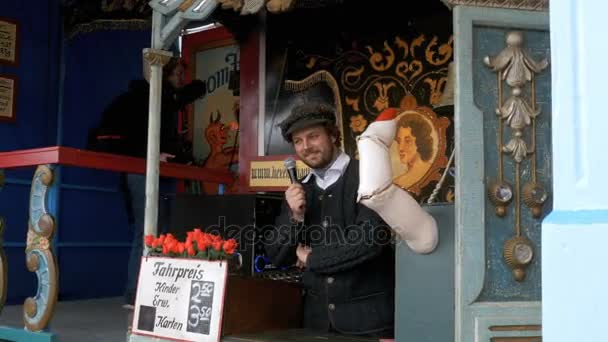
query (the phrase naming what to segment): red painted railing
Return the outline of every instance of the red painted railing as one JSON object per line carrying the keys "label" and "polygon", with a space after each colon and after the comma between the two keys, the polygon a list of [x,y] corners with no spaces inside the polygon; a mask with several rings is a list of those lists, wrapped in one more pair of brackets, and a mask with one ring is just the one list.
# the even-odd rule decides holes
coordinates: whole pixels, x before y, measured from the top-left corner
{"label": "red painted railing", "polygon": [[[144,174],[146,165],[145,159],[131,157],[112,154],[94,152],[67,147],[56,146],[45,148],[0,152],[0,169],[20,168],[48,164],[54,164],[77,167],[88,168],[112,171]],[[230,172],[185,165],[160,162],[160,176],[181,179],[196,180],[214,183],[230,185],[234,182],[234,177]]]}

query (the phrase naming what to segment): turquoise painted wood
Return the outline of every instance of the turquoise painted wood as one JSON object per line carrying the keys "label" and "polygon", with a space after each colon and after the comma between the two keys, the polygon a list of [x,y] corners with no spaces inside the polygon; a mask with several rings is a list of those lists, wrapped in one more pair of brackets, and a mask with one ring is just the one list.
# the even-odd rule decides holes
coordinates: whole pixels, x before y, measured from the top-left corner
{"label": "turquoise painted wood", "polygon": [[[540,297],[532,292],[541,284],[532,284],[528,289],[532,295],[527,297],[509,296],[501,299],[500,293],[490,287],[500,285],[505,269],[492,273],[488,271],[488,265],[500,265],[498,258],[502,259],[501,251],[494,254],[488,253],[488,247],[492,248],[491,239],[501,239],[487,234],[486,210],[494,211],[494,207],[488,205],[486,186],[487,179],[485,153],[488,144],[484,135],[484,111],[476,101],[476,91],[484,90],[476,87],[473,76],[477,70],[487,67],[475,60],[475,50],[481,42],[475,41],[476,30],[485,29],[490,33],[494,30],[531,30],[548,31],[548,13],[458,6],[454,10],[456,81],[455,104],[456,173],[456,227],[455,238],[456,242],[455,255],[456,260],[455,281],[455,342],[486,341],[493,337],[539,336],[539,331],[500,332],[492,331],[488,327],[495,325],[536,325],[541,324]],[[493,56],[498,52],[493,50],[484,54]],[[486,279],[495,279],[494,284],[486,283]],[[484,286],[490,286],[482,297]],[[496,44],[504,44],[504,37]],[[515,287],[520,286],[513,281],[511,286]],[[502,251],[502,240],[499,247]],[[550,115],[548,109],[545,114]]]}
{"label": "turquoise painted wood", "polygon": [[550,2],[551,23],[552,69],[553,77],[552,88],[554,121],[553,134],[554,189],[555,193],[554,210],[543,222],[543,290],[543,340],[549,342],[584,341],[605,341],[608,302],[606,262],[608,258],[608,199],[605,182],[608,165],[605,143],[608,118],[605,114],[607,69],[605,60],[608,53],[608,46],[604,43],[606,35],[603,25],[606,21],[605,15],[608,11],[608,3],[600,0],[563,0]]}
{"label": "turquoise painted wood", "polygon": [[[536,256],[526,270],[526,280],[515,284],[510,267],[503,261],[503,243],[513,236],[515,223],[515,200],[508,207],[506,216],[501,218],[496,215],[488,196],[485,196],[485,224],[487,267],[482,291],[478,300],[483,302],[494,301],[539,301],[541,297],[541,219],[533,217],[529,208],[522,204],[521,224],[523,233],[533,243]],[[483,58],[488,55],[495,56],[505,48],[505,36],[513,28],[476,26],[473,31],[474,50],[472,55],[474,96],[475,104],[483,113],[484,155],[484,181],[486,186],[498,178],[498,151],[496,135],[498,131],[499,120],[495,112],[498,94],[496,73],[484,65]],[[536,142],[537,180],[551,195],[551,133],[550,70],[547,69],[535,76],[536,106],[541,109],[541,113],[536,119],[536,131],[539,138]],[[523,30],[524,48],[537,61],[548,59],[550,54],[548,30]],[[515,186],[515,162],[509,154],[503,154],[504,178]],[[531,158],[527,158],[521,163],[522,170],[521,181],[522,185],[532,180]],[[551,211],[552,197],[550,195],[543,208],[544,215]],[[503,92],[505,100],[511,89],[503,82]],[[512,136],[508,127],[504,132],[505,143]],[[524,90],[525,97],[529,98],[528,86]]]}
{"label": "turquoise painted wood", "polygon": [[433,253],[426,255],[414,254],[403,241],[396,245],[396,295],[395,336],[397,341],[436,342],[454,341],[454,208],[454,204],[429,205],[424,207],[436,220],[439,228],[439,245]]}
{"label": "turquoise painted wood", "polygon": [[[56,260],[52,254],[47,254],[47,248],[53,254],[53,240],[44,247],[41,241],[38,246],[32,238],[33,248],[26,253],[26,259],[35,257],[38,265],[34,272],[37,278],[37,292],[31,294],[31,299],[35,304],[36,310],[33,316],[25,314],[24,318],[31,330],[41,330],[36,332],[26,330],[22,327],[0,327],[0,340],[5,341],[56,341],[56,335],[49,331],[49,323],[43,319],[50,314],[52,319],[53,307],[49,305],[57,301],[58,275],[50,270],[56,270]],[[44,232],[50,227],[53,239],[56,235],[58,207],[60,174],[60,168],[53,165],[46,165],[36,171],[31,186],[29,206],[29,225],[34,233],[46,236]],[[41,218],[46,215],[50,215],[54,224],[41,225]]]}
{"label": "turquoise painted wood", "polygon": [[48,332],[34,332],[28,331],[22,328],[18,328],[10,327],[0,326],[0,337],[1,341],[16,342],[58,342],[59,340],[56,334]]}

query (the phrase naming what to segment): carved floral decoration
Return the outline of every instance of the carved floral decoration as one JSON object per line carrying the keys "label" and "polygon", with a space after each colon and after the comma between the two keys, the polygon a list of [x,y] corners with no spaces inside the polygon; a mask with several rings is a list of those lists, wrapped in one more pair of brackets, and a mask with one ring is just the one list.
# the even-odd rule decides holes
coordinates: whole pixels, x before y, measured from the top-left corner
{"label": "carved floral decoration", "polygon": [[[524,230],[521,224],[521,201],[531,209],[532,215],[536,218],[540,218],[542,213],[542,206],[546,202],[548,194],[537,180],[536,153],[536,127],[535,120],[541,113],[541,108],[536,105],[534,76],[545,70],[549,62],[545,59],[536,62],[523,47],[523,33],[519,31],[511,31],[506,34],[506,47],[495,57],[486,56],[483,61],[493,71],[497,73],[497,86],[498,92],[496,114],[498,118],[498,179],[489,184],[488,190],[489,198],[494,205],[498,216],[503,217],[507,215],[506,207],[515,199],[515,219],[514,236],[505,242],[503,253],[504,260],[511,269],[515,280],[524,281],[526,274],[526,269],[534,257],[534,251],[531,241],[525,237]],[[503,153],[509,154],[515,163],[514,186],[507,180],[503,173]],[[503,145],[503,132],[505,123],[512,134],[507,143]],[[531,181],[521,187],[521,174],[528,171],[531,175]],[[503,102],[503,83],[507,84],[511,89],[509,97]],[[529,167],[522,164],[526,159],[530,159]],[[524,93],[524,89],[529,89],[529,98]]]}

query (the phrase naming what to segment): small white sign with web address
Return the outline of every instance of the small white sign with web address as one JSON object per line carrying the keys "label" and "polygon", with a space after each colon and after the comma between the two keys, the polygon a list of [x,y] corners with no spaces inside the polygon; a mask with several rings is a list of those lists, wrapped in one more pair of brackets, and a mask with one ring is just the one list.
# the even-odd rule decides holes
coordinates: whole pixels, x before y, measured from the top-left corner
{"label": "small white sign with web address", "polygon": [[180,341],[191,341],[212,342],[220,341],[221,327],[227,271],[228,266],[227,262],[157,257],[142,257],[132,329],[133,334],[162,338]]}

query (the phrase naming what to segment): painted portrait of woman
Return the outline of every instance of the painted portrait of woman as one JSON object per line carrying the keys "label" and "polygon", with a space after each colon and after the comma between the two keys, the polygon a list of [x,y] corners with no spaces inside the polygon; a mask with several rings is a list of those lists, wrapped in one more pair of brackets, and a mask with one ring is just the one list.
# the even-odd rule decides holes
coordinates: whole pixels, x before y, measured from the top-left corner
{"label": "painted portrait of woman", "polygon": [[397,130],[394,142],[391,147],[392,162],[393,166],[394,183],[404,189],[408,189],[425,178],[430,171],[437,156],[439,137],[438,133],[430,119],[422,114],[415,111],[406,111],[398,117],[397,124]]}

